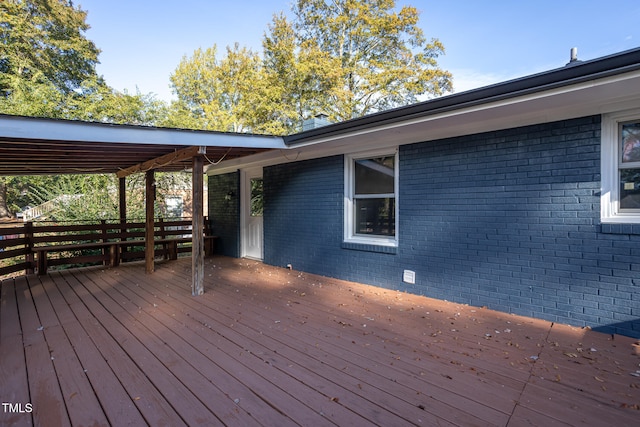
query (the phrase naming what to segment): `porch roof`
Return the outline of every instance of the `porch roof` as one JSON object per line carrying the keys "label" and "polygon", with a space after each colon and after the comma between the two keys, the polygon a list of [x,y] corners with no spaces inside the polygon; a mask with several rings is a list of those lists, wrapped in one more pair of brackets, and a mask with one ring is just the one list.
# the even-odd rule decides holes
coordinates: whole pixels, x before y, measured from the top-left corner
{"label": "porch roof", "polygon": [[174,159],[171,155],[189,147],[203,147],[199,153],[204,153],[208,162],[213,163],[259,153],[270,149],[285,148],[282,138],[273,136],[243,134],[124,125],[119,125],[5,115],[0,115],[0,175],[82,174],[91,173],[115,173],[155,159],[165,159],[152,166],[157,171],[177,171],[191,168],[192,155]]}

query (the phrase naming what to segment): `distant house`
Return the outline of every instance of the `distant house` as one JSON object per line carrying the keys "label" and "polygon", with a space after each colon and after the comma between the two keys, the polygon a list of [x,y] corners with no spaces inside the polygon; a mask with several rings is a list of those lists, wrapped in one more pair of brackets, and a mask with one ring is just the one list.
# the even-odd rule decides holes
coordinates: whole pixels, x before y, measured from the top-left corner
{"label": "distant house", "polygon": [[228,256],[260,258],[266,263],[467,304],[633,336],[640,337],[640,48],[589,61],[573,62],[561,68],[348,121],[316,128],[283,138],[286,147],[222,162],[209,168],[209,213],[215,233],[221,237],[218,249]]}

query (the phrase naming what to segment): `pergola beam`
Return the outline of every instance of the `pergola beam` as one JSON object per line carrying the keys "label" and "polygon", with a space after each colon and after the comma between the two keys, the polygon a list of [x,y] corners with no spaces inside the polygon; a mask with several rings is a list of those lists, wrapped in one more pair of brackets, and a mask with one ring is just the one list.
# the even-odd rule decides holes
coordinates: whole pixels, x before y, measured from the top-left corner
{"label": "pergola beam", "polygon": [[161,156],[157,158],[146,161],[119,171],[115,174],[119,178],[126,177],[135,173],[145,172],[175,163],[181,162],[194,157],[194,156],[206,154],[206,147],[200,146],[192,146]]}

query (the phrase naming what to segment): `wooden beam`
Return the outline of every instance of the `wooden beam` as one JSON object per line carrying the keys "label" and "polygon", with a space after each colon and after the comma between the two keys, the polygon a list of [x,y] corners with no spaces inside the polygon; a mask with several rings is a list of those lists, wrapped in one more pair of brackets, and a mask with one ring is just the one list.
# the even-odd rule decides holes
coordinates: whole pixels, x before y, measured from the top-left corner
{"label": "wooden beam", "polygon": [[147,274],[153,273],[155,269],[154,266],[154,222],[155,188],[155,177],[154,170],[146,171],[145,178],[146,185],[145,192],[145,197],[146,201],[145,206],[146,213],[145,224],[145,270]]}
{"label": "wooden beam", "polygon": [[204,294],[204,237],[203,233],[204,227],[203,200],[203,190],[204,184],[203,180],[204,172],[204,162],[202,156],[194,156],[192,163],[192,205],[193,209],[192,218],[192,295],[196,296]]}
{"label": "wooden beam", "polygon": [[144,172],[174,163],[184,161],[193,157],[199,154],[206,154],[206,147],[196,146],[192,146],[161,156],[119,171],[116,174],[118,178],[122,178],[138,172]]}
{"label": "wooden beam", "polygon": [[119,178],[119,218],[121,223],[126,223],[126,177],[121,177],[123,178]]}
{"label": "wooden beam", "polygon": [[[121,227],[125,225],[127,217],[126,200],[126,177],[121,177],[123,178],[119,178],[119,215],[120,223]],[[127,247],[123,245],[120,249],[123,253],[127,251]],[[120,233],[124,234],[127,230],[123,228],[120,228]],[[126,240],[126,238],[121,238],[122,241]],[[120,254],[117,255],[120,256]],[[118,257],[115,258],[118,259]]]}

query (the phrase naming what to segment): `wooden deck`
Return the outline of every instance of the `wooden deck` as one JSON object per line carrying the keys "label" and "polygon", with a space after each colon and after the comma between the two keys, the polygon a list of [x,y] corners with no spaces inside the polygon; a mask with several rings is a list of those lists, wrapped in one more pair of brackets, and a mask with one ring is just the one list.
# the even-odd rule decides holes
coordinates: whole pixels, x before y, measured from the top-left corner
{"label": "wooden deck", "polygon": [[145,275],[143,264],[130,264],[111,269],[94,267],[2,281],[0,320],[0,425],[87,426],[91,425],[136,426],[222,425],[237,426],[397,426],[410,425],[507,426],[613,425],[617,427],[640,425],[640,353],[635,340],[570,327],[272,267],[253,261],[214,257],[205,262],[205,296],[191,297],[190,258],[159,264],[154,275]]}

